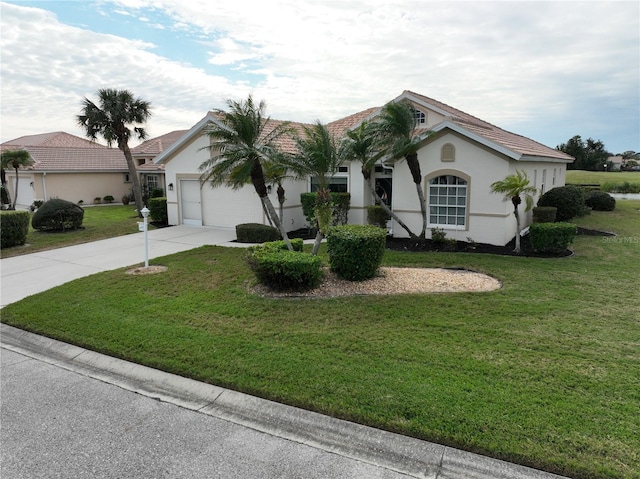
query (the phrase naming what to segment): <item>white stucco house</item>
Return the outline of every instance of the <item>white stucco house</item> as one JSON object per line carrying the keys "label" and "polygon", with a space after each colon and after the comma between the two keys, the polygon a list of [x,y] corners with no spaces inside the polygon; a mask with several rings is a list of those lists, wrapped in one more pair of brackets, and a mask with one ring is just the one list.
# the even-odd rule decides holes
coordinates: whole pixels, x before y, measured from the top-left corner
{"label": "white stucco house", "polygon": [[[509,132],[438,101],[410,91],[406,91],[392,101],[409,100],[414,107],[420,128],[431,131],[418,153],[422,174],[430,228],[438,227],[446,231],[449,238],[501,245],[507,244],[517,234],[512,203],[491,192],[490,184],[520,170],[526,172],[532,184],[542,193],[554,187],[565,184],[566,165],[574,160],[571,156],[522,136]],[[250,222],[267,223],[259,200],[251,184],[238,190],[201,184],[199,166],[210,157],[209,138],[202,133],[208,124],[217,120],[213,113],[209,113],[180,138],[156,157],[153,162],[164,166],[166,178],[169,224],[190,224],[232,228],[237,224]],[[375,170],[376,188],[383,190],[392,208],[413,231],[420,231],[422,223],[415,187],[405,161],[393,164],[380,164]],[[348,223],[366,223],[366,206],[372,204],[372,199],[361,173],[359,164],[345,164],[331,183],[334,191],[347,191],[352,195]],[[289,181],[285,184],[286,196],[284,223],[290,232],[307,225],[300,204],[300,193],[310,191],[312,179],[305,181]],[[374,107],[327,124],[330,131],[339,138],[366,119],[374,119],[382,107]],[[396,225],[390,224],[393,235],[402,237],[408,234]],[[524,216],[523,226],[528,226],[531,214]],[[277,205],[276,192],[272,191],[272,202]]]}

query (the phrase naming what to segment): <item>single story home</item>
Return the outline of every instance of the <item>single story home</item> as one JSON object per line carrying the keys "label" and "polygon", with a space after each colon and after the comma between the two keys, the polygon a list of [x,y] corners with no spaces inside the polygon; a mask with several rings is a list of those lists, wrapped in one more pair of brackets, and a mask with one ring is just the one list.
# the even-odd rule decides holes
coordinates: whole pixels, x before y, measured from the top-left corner
{"label": "single story home", "polygon": [[[428,213],[428,228],[442,228],[449,238],[501,245],[505,245],[515,237],[516,229],[512,203],[500,195],[491,193],[491,184],[521,170],[526,172],[532,184],[541,194],[550,189],[565,184],[566,166],[575,158],[530,139],[507,131],[431,98],[405,90],[401,95],[390,101],[410,101],[415,110],[419,128],[431,131],[418,152]],[[268,223],[252,185],[235,190],[222,186],[213,188],[208,184],[201,185],[199,166],[210,157],[209,140],[204,131],[209,124],[218,121],[214,113],[209,112],[175,143],[154,158],[154,162],[165,167],[169,223],[202,225],[229,228],[246,222]],[[375,185],[392,208],[413,231],[420,231],[422,223],[415,187],[405,161],[392,164],[380,163],[375,170]],[[331,182],[333,191],[348,191],[351,195],[350,223],[366,223],[366,207],[374,202],[361,173],[359,164],[344,164]],[[312,190],[313,179],[285,181],[286,199],[284,207],[284,223],[289,231],[307,226],[300,203],[300,193]],[[381,107],[374,107],[327,124],[331,132],[339,138],[366,119],[372,119],[381,112]],[[391,222],[390,230],[396,237],[408,236],[403,229]],[[530,223],[531,213],[523,216],[523,228]],[[273,187],[271,200],[277,206],[276,192]]]}
{"label": "single story home", "polygon": [[[514,237],[516,228],[511,203],[491,192],[490,184],[523,169],[541,193],[565,182],[566,165],[574,160],[570,156],[529,139],[506,131],[445,104],[410,91],[406,91],[392,101],[409,100],[415,108],[420,127],[432,132],[418,153],[429,214],[429,227],[443,228],[451,238],[504,245]],[[170,224],[198,224],[231,228],[243,222],[267,222],[252,186],[236,190],[224,187],[212,188],[208,185],[200,185],[198,166],[209,157],[209,139],[202,133],[208,124],[217,120],[213,113],[209,113],[177,141],[154,159],[165,167]],[[381,189],[394,210],[414,230],[420,230],[421,218],[414,187],[406,163],[401,161],[393,164],[381,164],[375,169],[376,188]],[[365,223],[367,207],[372,201],[358,165],[343,165],[332,182],[332,190],[351,192],[350,223]],[[285,223],[290,231],[305,226],[306,221],[302,213],[299,194],[311,190],[313,178],[306,181],[286,181]],[[363,120],[375,118],[381,107],[374,107],[327,124],[334,135],[343,136],[347,130],[358,126]],[[394,235],[403,236],[407,233],[392,223],[391,228]],[[523,223],[528,224],[529,214]],[[274,191],[272,201],[276,204]]]}
{"label": "single story home", "polygon": [[[34,162],[30,167],[20,169],[18,176],[18,205],[26,208],[38,200],[45,201],[52,198],[60,198],[77,203],[92,204],[95,198],[103,198],[108,195],[113,196],[116,203],[120,202],[123,196],[128,196],[131,192],[131,182],[127,165],[122,151],[63,132],[52,132],[43,134],[24,136],[1,144],[2,151],[13,149],[24,149],[29,152]],[[157,188],[165,190],[163,165],[154,164],[153,159],[187,131],[179,130],[148,140],[131,149],[133,157],[142,185],[150,191]],[[15,189],[15,170],[6,169],[9,193],[13,197]]]}

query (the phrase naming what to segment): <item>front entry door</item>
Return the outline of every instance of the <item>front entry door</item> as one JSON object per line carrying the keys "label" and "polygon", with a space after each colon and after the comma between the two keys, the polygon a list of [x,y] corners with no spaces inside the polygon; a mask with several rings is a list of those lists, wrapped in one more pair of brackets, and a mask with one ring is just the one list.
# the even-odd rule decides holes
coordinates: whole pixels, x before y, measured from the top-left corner
{"label": "front entry door", "polygon": [[182,208],[182,224],[189,225],[202,226],[201,188],[199,180],[180,180],[181,210]]}

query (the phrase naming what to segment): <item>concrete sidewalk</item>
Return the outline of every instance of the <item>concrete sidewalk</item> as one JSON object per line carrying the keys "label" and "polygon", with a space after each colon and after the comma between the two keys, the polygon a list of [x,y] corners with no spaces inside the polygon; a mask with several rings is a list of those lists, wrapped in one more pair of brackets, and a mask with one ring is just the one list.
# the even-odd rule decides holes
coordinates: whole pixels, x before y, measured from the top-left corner
{"label": "concrete sidewalk", "polygon": [[[0,324],[2,393],[2,474],[8,477],[117,477],[139,478],[210,477],[238,478],[267,477],[325,478],[338,477],[396,479],[410,477],[441,479],[556,479],[560,476],[364,426],[209,385],[114,358]],[[105,240],[0,260],[3,306],[69,281],[103,271],[144,263],[144,235],[140,233]],[[154,258],[206,245],[247,246],[230,243],[235,237],[235,231],[202,227],[176,226],[149,231],[149,257]]]}

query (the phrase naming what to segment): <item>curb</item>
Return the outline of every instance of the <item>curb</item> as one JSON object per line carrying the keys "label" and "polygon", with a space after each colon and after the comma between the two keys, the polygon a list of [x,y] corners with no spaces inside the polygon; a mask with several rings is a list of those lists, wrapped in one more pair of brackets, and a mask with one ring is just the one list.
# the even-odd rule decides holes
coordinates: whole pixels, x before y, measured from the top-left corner
{"label": "curb", "polygon": [[559,479],[563,477],[553,474],[389,432],[266,400],[118,359],[2,324],[0,324],[0,339],[4,348],[70,371],[105,382],[142,395],[225,420],[272,435],[417,478],[430,479]]}

